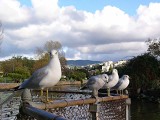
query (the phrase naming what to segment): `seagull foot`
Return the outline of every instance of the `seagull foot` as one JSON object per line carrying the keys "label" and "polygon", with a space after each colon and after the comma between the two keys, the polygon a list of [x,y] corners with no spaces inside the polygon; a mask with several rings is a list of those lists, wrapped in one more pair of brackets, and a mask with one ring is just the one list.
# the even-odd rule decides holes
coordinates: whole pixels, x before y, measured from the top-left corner
{"label": "seagull foot", "polygon": [[55,100],[51,100],[47,99],[49,100],[43,99],[41,99],[41,102],[45,103],[49,103],[54,101]]}
{"label": "seagull foot", "polygon": [[108,97],[112,97],[112,95],[111,94],[107,94]]}
{"label": "seagull foot", "polygon": [[47,99],[46,102],[47,103],[53,102],[54,100]]}
{"label": "seagull foot", "polygon": [[99,98],[98,96],[93,96],[92,94],[91,98],[95,98],[96,100],[96,105],[99,101],[98,97]]}
{"label": "seagull foot", "polygon": [[45,101],[45,97],[43,96],[41,96],[40,99],[41,102],[44,102]]}

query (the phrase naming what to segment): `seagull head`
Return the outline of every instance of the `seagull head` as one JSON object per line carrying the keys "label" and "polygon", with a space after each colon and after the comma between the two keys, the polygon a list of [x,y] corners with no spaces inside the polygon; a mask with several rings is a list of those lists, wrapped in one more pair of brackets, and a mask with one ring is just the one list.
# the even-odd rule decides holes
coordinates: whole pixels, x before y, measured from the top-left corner
{"label": "seagull head", "polygon": [[52,50],[48,53],[50,54],[50,58],[52,58],[56,55],[58,55],[58,51],[56,50]]}
{"label": "seagull head", "polygon": [[131,78],[127,75],[123,75],[123,81],[124,79],[128,79]]}
{"label": "seagull head", "polygon": [[112,73],[118,73],[118,70],[117,69],[113,69]]}
{"label": "seagull head", "polygon": [[102,74],[102,78],[104,82],[108,83],[108,80],[109,78],[107,74]]}

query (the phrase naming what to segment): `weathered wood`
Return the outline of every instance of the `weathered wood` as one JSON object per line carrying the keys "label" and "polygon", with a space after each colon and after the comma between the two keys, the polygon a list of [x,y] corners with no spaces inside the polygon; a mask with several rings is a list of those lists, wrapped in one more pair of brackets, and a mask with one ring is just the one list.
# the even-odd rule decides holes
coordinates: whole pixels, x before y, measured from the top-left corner
{"label": "weathered wood", "polygon": [[47,112],[43,110],[41,110],[31,106],[32,105],[27,105],[27,103],[24,107],[23,105],[23,112],[26,114],[39,120],[68,120],[60,116],[58,116],[52,113]]}
{"label": "weathered wood", "polygon": [[13,88],[19,85],[21,83],[0,83],[0,90],[4,90]]}
{"label": "weathered wood", "polygon": [[73,106],[77,105],[90,104],[96,103],[97,101],[100,102],[113,101],[122,99],[126,99],[129,97],[125,95],[122,96],[118,96],[106,97],[101,97],[100,99],[100,97],[96,99],[97,98],[78,99],[80,100],[56,100],[52,102],[46,103],[39,103],[31,104],[35,107],[41,109],[50,109],[62,107]]}
{"label": "weathered wood", "polygon": [[[62,114],[61,115],[67,118],[73,117],[74,112],[75,112],[78,110],[80,110],[79,111],[81,115],[77,117],[80,118],[84,118],[84,113],[82,112],[83,110],[83,108],[86,113],[88,112],[92,113],[90,114],[90,118],[93,120],[97,120],[109,118],[114,118],[118,120],[123,120],[127,119],[128,115],[126,114],[128,107],[126,107],[126,103],[129,103],[125,100],[129,98],[128,97],[127,95],[119,96],[101,97],[91,98],[87,98],[75,100],[74,99],[70,100],[65,100],[67,99],[61,100],[57,100],[47,103],[37,103],[33,102],[31,98],[30,92],[29,90],[24,90],[24,94],[22,95],[22,99],[23,101],[22,106],[24,113],[35,118],[40,119],[42,118],[43,120],[47,119],[47,120],[51,118],[47,118],[46,114],[51,114],[42,110],[50,110],[52,111],[50,112],[55,112],[51,110],[55,110],[58,109],[59,112],[60,110]],[[80,108],[75,111],[74,111],[74,107],[79,107],[80,107]],[[112,113],[111,114],[107,114],[106,111],[107,109],[108,113]],[[81,107],[81,106],[88,106],[82,108]],[[67,115],[66,114],[71,116],[64,116]],[[117,119],[117,115],[119,116]],[[65,112],[65,115],[63,113]],[[88,113],[87,117],[89,115]],[[29,105],[29,109],[28,107]],[[73,107],[71,107],[72,105]],[[65,111],[63,111],[64,109]],[[42,117],[41,115],[42,113]],[[24,98],[26,99],[23,99]],[[76,116],[76,113],[75,114]],[[113,114],[114,113],[116,114]],[[86,116],[85,117],[86,119]]]}

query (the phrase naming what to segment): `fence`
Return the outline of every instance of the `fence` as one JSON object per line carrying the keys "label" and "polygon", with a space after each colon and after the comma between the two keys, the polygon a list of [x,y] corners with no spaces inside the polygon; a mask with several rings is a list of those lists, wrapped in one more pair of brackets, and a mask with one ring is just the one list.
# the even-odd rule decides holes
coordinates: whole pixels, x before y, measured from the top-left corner
{"label": "fence", "polygon": [[[25,120],[34,120],[35,118],[39,120],[43,119],[44,120],[130,120],[130,100],[127,95],[119,96],[103,97],[93,98],[87,93],[81,92],[77,92],[53,91],[50,95],[51,98],[58,99],[48,103],[44,103],[39,101],[38,97],[33,99],[32,99],[30,91],[26,89],[23,93],[22,96],[22,106],[20,111],[24,111],[19,113],[18,118],[23,120],[25,117]],[[53,113],[55,114],[50,114]]]}
{"label": "fence", "polygon": [[5,99],[1,99],[0,102],[0,120],[16,120],[17,116],[18,112],[19,114],[19,108],[21,99],[18,94],[5,93],[3,96],[2,93],[0,97],[4,98]]}

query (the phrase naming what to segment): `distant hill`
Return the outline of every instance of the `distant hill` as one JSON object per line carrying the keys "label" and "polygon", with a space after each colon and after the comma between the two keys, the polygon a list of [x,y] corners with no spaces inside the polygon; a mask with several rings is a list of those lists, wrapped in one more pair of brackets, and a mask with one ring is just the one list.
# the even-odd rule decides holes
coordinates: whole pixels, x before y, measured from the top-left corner
{"label": "distant hill", "polygon": [[97,61],[85,60],[68,60],[67,63],[67,65],[78,66],[84,66],[92,64],[103,63],[101,61]]}

